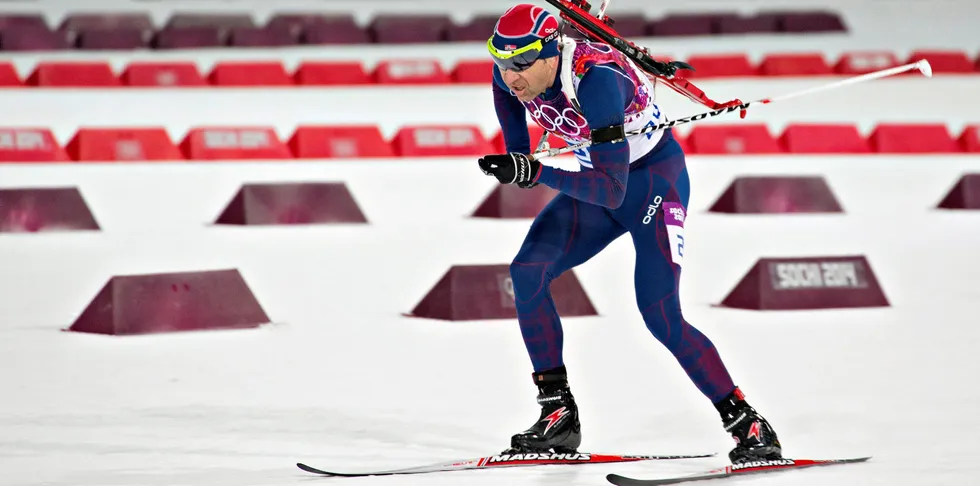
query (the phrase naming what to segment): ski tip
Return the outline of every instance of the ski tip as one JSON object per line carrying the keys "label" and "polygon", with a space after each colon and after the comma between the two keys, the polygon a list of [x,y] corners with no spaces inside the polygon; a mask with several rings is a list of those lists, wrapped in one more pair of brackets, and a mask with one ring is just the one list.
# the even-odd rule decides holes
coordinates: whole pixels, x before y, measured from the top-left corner
{"label": "ski tip", "polygon": [[636,482],[634,479],[616,474],[612,473],[606,475],[606,480],[610,483],[619,486],[630,486]]}
{"label": "ski tip", "polygon": [[295,464],[298,468],[304,471],[317,474],[323,474],[324,472],[316,468],[314,468],[303,463],[298,463]]}

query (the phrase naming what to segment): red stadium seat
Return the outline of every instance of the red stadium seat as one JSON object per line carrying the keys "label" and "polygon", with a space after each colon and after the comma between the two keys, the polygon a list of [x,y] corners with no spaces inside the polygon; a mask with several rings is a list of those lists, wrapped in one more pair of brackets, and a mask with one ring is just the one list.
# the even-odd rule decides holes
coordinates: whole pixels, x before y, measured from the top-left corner
{"label": "red stadium seat", "polygon": [[366,72],[362,63],[358,61],[305,61],[300,64],[293,75],[295,83],[301,85],[357,85],[374,83],[372,79]]}
{"label": "red stadium seat", "polygon": [[[454,22],[448,25],[446,32],[446,40],[450,42],[486,42],[490,32],[492,33],[499,17],[499,14],[477,14],[462,24]],[[628,36],[628,34],[619,29],[621,35]],[[617,21],[617,29],[620,25]]]}
{"label": "red stadium seat", "polygon": [[857,52],[843,53],[834,67],[834,71],[839,74],[848,75],[858,75],[899,66],[899,61],[897,57],[894,53],[886,51],[861,51]]}
{"label": "red stadium seat", "polygon": [[798,124],[789,124],[784,130],[779,140],[785,151],[792,153],[816,154],[831,153],[865,153],[870,152],[870,147],[866,138],[862,136],[854,124],[812,124],[800,123]]}
{"label": "red stadium seat", "polygon": [[759,74],[770,76],[796,76],[819,75],[833,75],[833,70],[821,53],[780,53],[765,55],[759,67]]}
{"label": "red stadium seat", "polygon": [[451,79],[436,59],[404,59],[402,60],[385,60],[378,63],[373,72],[373,78],[377,83],[388,84],[437,84],[450,83]]}
{"label": "red stadium seat", "polygon": [[287,159],[293,157],[288,147],[281,141],[273,129],[269,127],[197,127],[190,130],[181,143],[181,149],[187,159],[196,160],[257,159]]}
{"label": "red stadium seat", "polygon": [[686,61],[694,67],[697,71],[682,71],[682,76],[692,78],[690,79],[723,76],[754,76],[758,74],[758,69],[752,65],[746,54],[729,54],[727,55],[692,55]]}
{"label": "red stadium seat", "polygon": [[90,29],[82,30],[77,33],[76,42],[78,49],[85,50],[123,50],[144,49],[148,47],[151,37],[143,31],[132,29],[119,28],[117,29]]}
{"label": "red stadium seat", "polygon": [[795,33],[832,32],[845,32],[848,30],[839,13],[828,11],[812,10],[814,11],[806,11],[784,12],[779,15],[783,31]]}
{"label": "red stadium seat", "polygon": [[368,28],[360,26],[351,14],[336,13],[327,15],[322,19],[305,23],[299,39],[306,45],[367,44],[372,42]]}
{"label": "red stadium seat", "polygon": [[238,27],[256,27],[255,22],[250,13],[244,12],[204,13],[200,12],[182,11],[174,11],[168,18],[164,26],[166,28],[182,28],[213,27],[225,31]]}
{"label": "red stadium seat", "polygon": [[971,61],[965,52],[959,51],[916,50],[911,53],[906,63],[913,63],[923,59],[927,59],[932,68],[933,72],[937,74],[946,73],[973,73],[974,67]]}
{"label": "red stadium seat", "polygon": [[380,13],[373,16],[368,26],[368,30],[374,42],[380,44],[433,43],[445,42],[449,26],[453,23],[451,17],[445,14],[424,14],[420,13],[414,14],[401,12],[399,13]]}
{"label": "red stadium seat", "polygon": [[214,66],[208,76],[209,83],[218,86],[284,86],[293,84],[293,79],[280,62],[276,61],[261,61],[257,62],[235,61],[219,61]]}
{"label": "red stadium seat", "polygon": [[465,83],[488,84],[492,82],[493,76],[493,70],[496,69],[492,61],[472,60],[470,61],[461,61],[456,64],[450,75],[453,81],[457,83]]}
{"label": "red stadium seat", "polygon": [[12,28],[23,28],[50,29],[44,15],[40,13],[34,12],[30,13],[26,12],[10,13],[0,13],[0,30],[4,30]]}
{"label": "red stadium seat", "polygon": [[152,18],[149,12],[114,13],[104,12],[67,13],[58,26],[58,30],[65,33],[72,34],[93,29],[124,29],[140,31],[147,33],[152,32],[154,27]]}
{"label": "red stadium seat", "polygon": [[55,139],[52,132],[48,128],[20,127],[16,128],[0,128],[0,162],[44,162],[67,161],[68,157],[64,149]]}
{"label": "red stadium seat", "polygon": [[710,12],[706,13],[678,13],[665,15],[648,23],[647,30],[649,36],[667,37],[686,36],[708,36],[718,33],[720,29],[719,25],[725,18],[738,18],[737,14],[733,12]]}
{"label": "red stadium seat", "polygon": [[121,84],[119,79],[107,62],[91,61],[39,61],[25,83],[32,86],[69,87],[106,87],[117,86]]}
{"label": "red stadium seat", "polygon": [[756,15],[729,17],[724,17],[718,21],[718,32],[722,34],[774,33],[779,31],[779,26],[778,17],[770,14],[756,14]]}
{"label": "red stadium seat", "polygon": [[120,77],[125,85],[137,87],[161,87],[184,86],[204,86],[208,84],[196,65],[192,62],[150,62],[134,61],[127,65]]}
{"label": "red stadium seat", "polygon": [[401,128],[395,136],[392,142],[393,148],[396,155],[414,157],[438,156],[481,155],[492,153],[493,148],[476,125],[409,125]]}
{"label": "red stadium seat", "polygon": [[949,133],[946,125],[938,123],[902,124],[886,123],[878,124],[869,137],[872,150],[879,153],[942,153],[959,152],[961,148]]}
{"label": "red stadium seat", "polygon": [[236,27],[229,30],[228,45],[235,47],[279,47],[295,45],[299,43],[295,36],[291,35],[289,31],[285,29],[253,27]]}
{"label": "red stadium seat", "polygon": [[12,63],[7,62],[0,62],[0,87],[16,87],[23,86],[23,82]]}
{"label": "red stadium seat", "polygon": [[197,27],[166,27],[156,32],[151,44],[155,49],[188,49],[211,48],[225,47],[223,31],[219,27],[199,26]]}
{"label": "red stadium seat", "polygon": [[53,31],[43,24],[39,26],[31,24],[23,24],[3,28],[0,32],[0,47],[4,51],[43,51],[66,50],[72,48],[64,33]]}
{"label": "red stadium seat", "polygon": [[768,128],[765,124],[751,124],[719,125],[708,125],[694,126],[688,135],[687,144],[695,154],[755,154],[776,153],[783,152],[776,138],[771,135]]}
{"label": "red stadium seat", "polygon": [[153,128],[118,129],[100,128],[80,128],[66,146],[67,152],[71,160],[82,161],[139,161],[182,160],[183,156],[166,131],[161,127]]}
{"label": "red stadium seat", "polygon": [[372,157],[393,157],[394,153],[390,144],[384,138],[378,127],[373,125],[349,126],[299,126],[288,141],[289,148],[296,158],[349,158]]}
{"label": "red stadium seat", "polygon": [[958,141],[963,151],[973,153],[980,152],[980,124],[975,124],[966,126],[959,137]]}

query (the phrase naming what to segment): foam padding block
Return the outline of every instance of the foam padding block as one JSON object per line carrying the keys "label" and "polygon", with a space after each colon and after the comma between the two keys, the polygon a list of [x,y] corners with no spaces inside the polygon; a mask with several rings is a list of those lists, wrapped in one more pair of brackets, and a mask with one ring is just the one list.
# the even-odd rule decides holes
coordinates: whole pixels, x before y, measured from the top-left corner
{"label": "foam padding block", "polygon": [[518,219],[534,218],[559,192],[542,184],[525,190],[514,184],[505,185],[497,185],[494,189],[481,203],[471,216],[482,218]]}
{"label": "foam padding block", "polygon": [[206,330],[254,328],[271,321],[237,270],[236,269],[207,271],[119,276],[113,276],[105,285],[68,329],[68,331],[115,335],[125,335]]}
{"label": "foam padding block", "polygon": [[944,209],[957,209],[980,210],[980,173],[964,174],[945,196],[937,207]]}
{"label": "foam padding block", "polygon": [[889,303],[866,258],[860,255],[856,256],[789,258],[762,258],[748,271],[721,303],[725,307],[758,310],[803,310],[866,307],[888,307]]}
{"label": "foam padding block", "polygon": [[344,182],[331,182],[329,183],[305,183],[247,184],[242,186],[217,219],[215,224],[236,225],[288,225],[311,224],[367,223],[367,220]]}
{"label": "foam padding block", "polygon": [[0,189],[0,232],[17,233],[52,231],[99,230],[100,228],[84,199],[76,187],[65,187],[63,188],[32,188]]}
{"label": "foam padding block", "polygon": [[753,213],[757,214],[794,213],[837,213],[843,210],[824,178],[819,176],[756,176],[754,177],[739,177],[734,180],[709,209],[710,212],[725,213]]}
{"label": "foam padding block", "polygon": [[[513,319],[517,316],[512,281],[508,265],[456,265],[451,267],[410,313],[411,316],[453,321],[470,320]],[[557,311],[563,317],[586,316],[597,315],[596,311],[573,271],[568,270],[553,281],[550,287]]]}

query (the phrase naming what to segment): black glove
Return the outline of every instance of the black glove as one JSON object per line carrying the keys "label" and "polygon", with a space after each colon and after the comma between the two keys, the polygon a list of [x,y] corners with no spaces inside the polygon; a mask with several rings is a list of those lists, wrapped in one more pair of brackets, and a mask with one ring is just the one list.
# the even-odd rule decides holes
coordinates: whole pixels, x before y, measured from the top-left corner
{"label": "black glove", "polygon": [[529,159],[526,155],[518,153],[488,155],[479,159],[478,164],[485,174],[495,176],[500,183],[505,184],[515,183],[524,188],[531,187],[538,185],[534,181],[541,166],[540,162]]}

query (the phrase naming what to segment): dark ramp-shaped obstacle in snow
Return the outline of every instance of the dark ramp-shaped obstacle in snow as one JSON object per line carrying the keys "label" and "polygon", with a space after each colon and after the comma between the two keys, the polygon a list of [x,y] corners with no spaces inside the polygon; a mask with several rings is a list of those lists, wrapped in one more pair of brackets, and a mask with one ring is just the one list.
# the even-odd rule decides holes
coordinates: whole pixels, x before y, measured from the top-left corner
{"label": "dark ramp-shaped obstacle in snow", "polygon": [[484,199],[471,216],[480,218],[519,219],[533,218],[538,215],[545,206],[557,195],[558,191],[540,184],[532,188],[525,189],[513,184],[497,185],[493,191]]}
{"label": "dark ramp-shaped obstacle in snow", "polygon": [[254,328],[271,321],[237,270],[229,269],[193,272],[115,276],[111,278],[67,331],[116,335],[125,335],[207,330]]}
{"label": "dark ramp-shaped obstacle in snow", "polygon": [[710,207],[709,212],[722,213],[772,214],[783,213],[837,213],[843,211],[837,199],[824,179],[819,176],[749,176],[736,178]]}
{"label": "dark ramp-shaped obstacle in snow", "polygon": [[215,223],[227,225],[289,225],[314,224],[367,223],[367,219],[345,184],[341,182],[325,182],[323,183],[296,183],[250,184],[243,185],[225,208]]}
{"label": "dark ramp-shaped obstacle in snow", "polygon": [[[504,264],[489,265],[456,265],[451,267],[410,313],[411,316],[454,321],[460,320],[511,319],[517,316],[512,282],[508,265]],[[590,316],[598,314],[573,271],[569,269],[552,282],[551,289],[557,311],[563,317]]]}
{"label": "dark ramp-shaped obstacle in snow", "polygon": [[865,256],[830,256],[825,257],[777,258],[762,258],[748,271],[722,302],[720,306],[756,310],[799,310],[868,307],[887,307],[889,304]]}
{"label": "dark ramp-shaped obstacle in snow", "polygon": [[76,187],[67,187],[63,188],[26,188],[0,189],[0,232],[19,233],[54,231],[100,230],[100,228],[84,199]]}
{"label": "dark ramp-shaped obstacle in snow", "polygon": [[939,204],[939,208],[946,209],[957,209],[980,210],[980,173],[964,174],[946,195]]}

